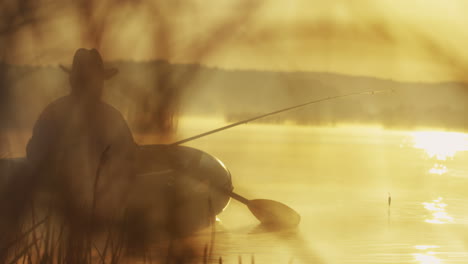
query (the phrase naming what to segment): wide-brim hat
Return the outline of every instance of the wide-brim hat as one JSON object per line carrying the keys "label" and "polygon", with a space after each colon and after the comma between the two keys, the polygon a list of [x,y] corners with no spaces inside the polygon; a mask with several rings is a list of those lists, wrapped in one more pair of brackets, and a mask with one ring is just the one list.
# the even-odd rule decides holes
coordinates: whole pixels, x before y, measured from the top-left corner
{"label": "wide-brim hat", "polygon": [[97,74],[106,80],[110,79],[118,73],[118,70],[115,68],[105,68],[102,58],[98,51],[95,49],[88,49],[80,48],[75,52],[71,69],[63,65],[60,65],[60,68],[66,72],[71,75],[77,75],[82,72],[86,72],[88,74]]}

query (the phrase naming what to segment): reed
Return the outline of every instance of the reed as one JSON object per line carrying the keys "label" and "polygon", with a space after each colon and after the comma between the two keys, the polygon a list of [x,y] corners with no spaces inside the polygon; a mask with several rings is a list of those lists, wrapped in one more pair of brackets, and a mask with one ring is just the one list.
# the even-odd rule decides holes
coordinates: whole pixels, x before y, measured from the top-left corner
{"label": "reed", "polygon": [[[58,208],[50,201],[62,199],[60,195],[51,196],[45,203],[31,201],[36,197],[32,195],[26,199],[18,199],[14,201],[28,202],[28,206],[17,205],[21,208],[27,208],[28,212],[17,215],[18,228],[14,230],[14,234],[10,236],[11,240],[0,242],[0,257],[1,263],[11,264],[15,263],[34,264],[95,264],[144,263],[193,264],[226,263],[222,256],[217,257],[213,256],[217,233],[211,197],[207,197],[208,208],[207,221],[210,224],[208,242],[203,245],[184,244],[178,236],[180,231],[175,226],[170,224],[165,231],[169,233],[170,241],[167,247],[151,248],[144,244],[136,254],[129,250],[128,240],[131,234],[131,225],[136,225],[133,219],[140,216],[127,209],[121,219],[113,219],[103,222],[98,220],[95,213],[97,192],[94,188],[91,213],[78,217],[75,212],[86,212],[84,208],[75,209],[65,208]],[[168,216],[174,218],[178,217],[176,207],[168,206]],[[256,264],[255,255],[250,255],[250,264]],[[242,264],[242,256],[238,256],[238,263]],[[166,255],[165,259],[159,256]],[[6,208],[14,208],[14,205]]]}
{"label": "reed", "polygon": [[[60,225],[54,224],[51,216],[38,222],[32,221],[29,228],[24,227],[24,233],[20,234],[17,238],[23,238],[15,241],[10,248],[14,252],[5,263],[11,264],[18,263],[33,264],[37,263],[44,264],[68,264],[72,263],[89,264],[96,264],[141,263],[145,264],[156,263],[181,264],[194,264],[225,263],[223,257],[213,258],[209,255],[209,246],[207,243],[203,248],[203,253],[201,259],[197,260],[191,254],[177,254],[168,247],[167,254],[168,258],[164,261],[160,259],[154,259],[152,253],[161,253],[159,252],[145,252],[144,256],[136,256],[129,257],[124,254],[125,249],[124,236],[118,234],[114,231],[107,233],[104,239],[104,243],[99,246],[97,240],[75,234],[64,236],[64,225]],[[250,264],[255,264],[256,260],[254,255],[250,255]],[[239,254],[237,264],[243,264],[243,258]],[[73,249],[68,248],[72,245],[77,246]],[[294,263],[291,257],[289,264]]]}

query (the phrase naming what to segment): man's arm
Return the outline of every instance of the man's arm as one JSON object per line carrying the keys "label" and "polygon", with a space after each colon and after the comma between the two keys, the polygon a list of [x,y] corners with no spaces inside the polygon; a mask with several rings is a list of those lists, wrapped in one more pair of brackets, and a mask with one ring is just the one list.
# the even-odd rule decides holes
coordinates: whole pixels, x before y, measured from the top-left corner
{"label": "man's arm", "polygon": [[34,170],[38,169],[44,166],[48,159],[50,159],[51,150],[52,146],[53,148],[52,139],[57,138],[56,132],[54,129],[52,112],[50,109],[46,109],[40,116],[36,122],[33,131],[32,136],[27,145],[26,152],[27,158],[29,163]]}

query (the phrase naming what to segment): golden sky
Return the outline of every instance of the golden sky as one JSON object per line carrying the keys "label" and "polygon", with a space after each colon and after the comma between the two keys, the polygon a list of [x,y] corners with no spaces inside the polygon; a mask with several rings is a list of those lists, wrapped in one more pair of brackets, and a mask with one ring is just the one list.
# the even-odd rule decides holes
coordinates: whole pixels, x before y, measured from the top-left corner
{"label": "golden sky", "polygon": [[226,68],[297,71],[320,71],[380,77],[398,80],[422,81],[467,80],[468,55],[465,51],[468,45],[468,2],[461,0],[331,0],[327,1],[309,0],[280,0],[248,1],[232,0],[217,1],[211,0],[159,1],[120,1],[118,5],[110,5],[110,1],[95,1],[88,9],[78,8],[75,2],[59,1],[55,2],[43,0],[44,4],[38,11],[44,19],[34,27],[24,26],[14,34],[14,49],[7,53],[7,61],[23,64],[47,64],[70,63],[74,50],[79,47],[98,47],[106,60],[126,59],[131,60],[165,59],[179,63],[198,63]]}

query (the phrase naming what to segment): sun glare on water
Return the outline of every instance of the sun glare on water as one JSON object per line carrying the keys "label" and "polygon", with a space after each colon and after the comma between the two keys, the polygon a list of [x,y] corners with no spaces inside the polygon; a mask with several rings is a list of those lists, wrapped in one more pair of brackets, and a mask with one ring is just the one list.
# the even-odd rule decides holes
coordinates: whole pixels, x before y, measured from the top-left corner
{"label": "sun glare on water", "polygon": [[440,259],[436,257],[436,253],[432,251],[428,251],[428,250],[435,249],[439,248],[439,246],[433,245],[416,245],[414,248],[418,250],[422,251],[422,253],[416,253],[412,254],[415,260],[421,264],[440,264],[442,263]]}
{"label": "sun glare on water", "polygon": [[434,252],[429,252],[425,254],[419,253],[412,254],[416,261],[417,261],[422,264],[442,264],[441,260],[434,256]]}
{"label": "sun glare on water", "polygon": [[427,153],[430,158],[436,158],[437,160],[444,161],[448,158],[453,158],[457,152],[464,151],[468,151],[468,135],[463,133],[449,132],[424,131],[426,132],[413,132],[412,134],[414,142],[414,147],[419,149],[423,149]]}
{"label": "sun glare on water", "polygon": [[426,219],[425,222],[435,224],[441,224],[454,223],[454,219],[447,213],[445,209],[447,205],[447,204],[442,202],[443,198],[439,197],[438,199],[434,200],[431,202],[424,202],[422,203],[425,209],[429,211],[431,215],[430,219]]}
{"label": "sun glare on water", "polygon": [[457,152],[468,151],[468,135],[463,133],[449,132],[425,131],[423,132],[412,132],[414,147],[415,148],[424,150],[427,155],[430,159],[436,159],[437,161],[428,172],[431,174],[436,174],[441,175],[445,174],[449,171],[444,163],[446,160],[454,158]]}

